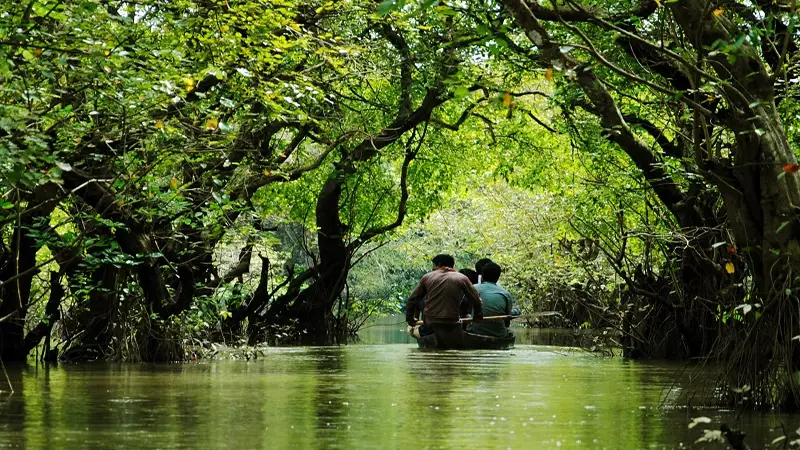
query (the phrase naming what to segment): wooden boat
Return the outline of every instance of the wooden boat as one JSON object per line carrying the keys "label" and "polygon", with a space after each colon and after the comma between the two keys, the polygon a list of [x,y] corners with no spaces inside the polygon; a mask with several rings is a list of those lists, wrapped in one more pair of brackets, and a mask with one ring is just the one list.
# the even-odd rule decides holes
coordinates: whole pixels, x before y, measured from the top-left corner
{"label": "wooden boat", "polygon": [[[503,350],[513,348],[515,341],[515,336],[512,332],[506,337],[502,338],[475,334],[464,331],[465,343],[464,349],[484,349]],[[419,348],[433,349],[442,348],[434,334],[420,336],[417,340]]]}

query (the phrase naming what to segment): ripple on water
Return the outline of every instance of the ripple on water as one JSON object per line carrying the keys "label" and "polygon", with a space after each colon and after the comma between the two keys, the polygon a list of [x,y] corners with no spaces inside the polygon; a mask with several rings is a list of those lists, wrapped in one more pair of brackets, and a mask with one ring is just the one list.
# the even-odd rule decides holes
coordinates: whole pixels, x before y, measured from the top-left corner
{"label": "ripple on water", "polygon": [[[369,448],[414,445],[429,448],[556,448],[560,442],[563,448],[673,448],[698,439],[700,431],[687,429],[687,409],[664,388],[677,371],[675,366],[633,363],[553,348],[522,345],[510,351],[424,352],[411,345],[358,345],[335,347],[270,348],[256,361],[211,361],[177,365],[75,365],[64,368],[15,371],[10,374],[18,393],[0,401],[0,443],[31,448],[153,448],[155,442],[160,448]],[[754,415],[742,418],[752,448],[771,441],[781,431],[770,431],[771,423],[798,423],[797,417]],[[699,411],[716,422],[734,421],[733,411]]]}

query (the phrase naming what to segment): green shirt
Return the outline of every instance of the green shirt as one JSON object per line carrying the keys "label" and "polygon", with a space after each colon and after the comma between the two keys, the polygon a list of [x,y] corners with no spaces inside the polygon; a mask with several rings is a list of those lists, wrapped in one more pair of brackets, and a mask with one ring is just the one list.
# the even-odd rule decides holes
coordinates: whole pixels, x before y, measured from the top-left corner
{"label": "green shirt", "polygon": [[[510,293],[495,283],[484,281],[480,284],[475,286],[482,300],[483,312],[483,317],[505,315],[511,315],[513,300]],[[506,337],[510,332],[505,325],[505,321],[493,321],[487,322],[472,323],[468,324],[467,331],[477,334],[500,337]]]}

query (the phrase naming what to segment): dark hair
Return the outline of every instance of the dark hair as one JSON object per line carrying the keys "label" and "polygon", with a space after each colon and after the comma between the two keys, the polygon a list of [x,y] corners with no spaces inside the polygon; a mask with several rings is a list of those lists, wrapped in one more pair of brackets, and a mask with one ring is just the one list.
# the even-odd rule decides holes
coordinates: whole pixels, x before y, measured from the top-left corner
{"label": "dark hair", "polygon": [[482,258],[477,261],[475,265],[476,272],[480,275],[482,275],[482,271],[484,266],[487,264],[493,262],[488,258]]}
{"label": "dark hair", "polygon": [[501,267],[497,264],[493,262],[489,262],[483,266],[482,272],[482,276],[485,281],[496,283],[499,279],[500,275],[502,271]]}
{"label": "dark hair", "polygon": [[473,284],[477,284],[478,282],[478,273],[475,271],[471,269],[467,268],[459,269],[459,273],[463,274],[468,277],[471,283]]}
{"label": "dark hair", "polygon": [[437,254],[432,260],[433,265],[439,267],[439,266],[453,268],[455,264],[454,259],[451,255],[445,254]]}

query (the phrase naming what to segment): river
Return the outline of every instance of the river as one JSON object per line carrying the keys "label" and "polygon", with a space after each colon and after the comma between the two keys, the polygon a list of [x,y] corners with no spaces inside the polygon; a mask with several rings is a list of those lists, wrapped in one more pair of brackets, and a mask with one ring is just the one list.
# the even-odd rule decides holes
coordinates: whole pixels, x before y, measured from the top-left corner
{"label": "river", "polygon": [[[404,449],[427,448],[560,448],[564,449],[727,448],[723,445],[693,444],[703,431],[724,422],[746,430],[751,448],[763,448],[781,433],[780,424],[796,430],[800,417],[772,414],[749,414],[737,419],[734,412],[707,408],[688,408],[680,395],[690,373],[678,364],[627,361],[553,346],[529,345],[539,340],[564,339],[565,333],[525,334],[513,351],[422,352],[409,342],[402,326],[385,321],[364,330],[360,344],[335,347],[271,348],[255,361],[201,361],[170,364],[63,364],[51,367],[8,367],[15,394],[0,393],[0,447],[35,449],[222,448],[237,449],[261,448],[336,449],[371,448]],[[708,416],[713,423],[688,429],[691,417]]]}

